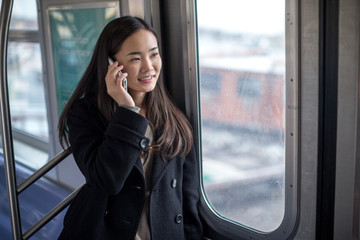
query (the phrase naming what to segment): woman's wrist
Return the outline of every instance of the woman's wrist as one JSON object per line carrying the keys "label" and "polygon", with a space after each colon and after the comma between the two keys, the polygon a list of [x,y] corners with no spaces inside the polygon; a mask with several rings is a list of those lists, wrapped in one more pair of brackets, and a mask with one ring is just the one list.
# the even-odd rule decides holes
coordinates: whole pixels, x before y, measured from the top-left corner
{"label": "woman's wrist", "polygon": [[128,105],[118,104],[119,107],[122,107],[137,113],[139,113],[141,109],[140,108],[136,106],[132,106]]}

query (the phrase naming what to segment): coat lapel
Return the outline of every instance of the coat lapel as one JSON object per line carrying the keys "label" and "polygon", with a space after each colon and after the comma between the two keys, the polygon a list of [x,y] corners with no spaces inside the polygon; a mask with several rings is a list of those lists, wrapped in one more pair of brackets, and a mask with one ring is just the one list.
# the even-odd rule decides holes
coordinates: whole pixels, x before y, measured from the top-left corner
{"label": "coat lapel", "polygon": [[139,156],[135,164],[135,168],[139,170],[139,171],[144,177],[144,172],[140,157]]}
{"label": "coat lapel", "polygon": [[153,164],[151,180],[151,190],[153,190],[157,185],[159,183],[167,168],[167,164],[164,161],[159,153],[160,152],[155,152],[153,160]]}
{"label": "coat lapel", "polygon": [[[159,151],[157,151],[154,153],[153,160],[153,164],[151,176],[151,191],[156,188],[167,169],[167,166],[170,164],[168,163],[174,159],[175,158],[169,159],[165,162],[164,161]],[[160,136],[161,131],[159,128],[155,133],[156,139]]]}
{"label": "coat lapel", "polygon": [[169,159],[165,163],[160,153],[159,152],[155,152],[153,160],[153,164],[151,180],[151,190],[155,189],[164,175],[168,168],[169,164],[169,162],[173,161],[177,158],[176,157]]}

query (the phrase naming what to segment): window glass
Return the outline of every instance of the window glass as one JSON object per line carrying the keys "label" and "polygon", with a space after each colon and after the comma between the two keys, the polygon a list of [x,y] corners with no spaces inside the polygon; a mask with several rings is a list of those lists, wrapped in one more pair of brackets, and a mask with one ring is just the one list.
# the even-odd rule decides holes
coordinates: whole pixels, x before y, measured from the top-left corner
{"label": "window glass", "polygon": [[37,9],[36,0],[15,0],[13,6],[12,14],[10,24],[10,29],[13,30],[38,30],[38,22]]}
{"label": "window glass", "polygon": [[40,43],[13,42],[9,42],[8,47],[8,67],[7,69],[9,86],[9,96],[11,116],[12,126],[14,128],[43,139],[48,139],[48,124],[46,110],[44,85],[43,82],[43,73],[40,47]]}
{"label": "window glass", "polygon": [[197,0],[198,41],[200,81],[201,127],[203,185],[206,196],[212,210],[222,217],[260,231],[267,232],[275,230],[283,220],[285,205],[285,192],[284,188],[285,176],[285,112],[284,103],[285,79],[285,0],[223,0],[220,5],[218,0]]}

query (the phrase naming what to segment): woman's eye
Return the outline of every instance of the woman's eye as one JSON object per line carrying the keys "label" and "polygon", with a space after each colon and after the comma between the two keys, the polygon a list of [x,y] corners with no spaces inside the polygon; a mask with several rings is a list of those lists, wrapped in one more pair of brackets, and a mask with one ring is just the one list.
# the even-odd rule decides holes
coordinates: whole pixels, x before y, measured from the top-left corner
{"label": "woman's eye", "polygon": [[154,53],[150,56],[155,57],[159,55],[160,54],[156,52],[157,53]]}
{"label": "woman's eye", "polygon": [[132,58],[131,61],[140,61],[140,58],[138,57],[134,58]]}

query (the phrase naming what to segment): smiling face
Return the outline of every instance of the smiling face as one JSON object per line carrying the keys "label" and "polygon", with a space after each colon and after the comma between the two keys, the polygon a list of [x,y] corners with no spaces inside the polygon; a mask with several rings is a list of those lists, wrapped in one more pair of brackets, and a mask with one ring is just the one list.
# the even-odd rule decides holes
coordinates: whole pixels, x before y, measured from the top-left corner
{"label": "smiling face", "polygon": [[119,52],[116,53],[115,57],[119,64],[124,65],[123,72],[128,73],[127,79],[128,81],[128,90],[132,97],[143,99],[146,93],[152,91],[155,87],[161,70],[162,64],[161,58],[160,56],[156,37],[149,31],[141,28],[140,30],[129,36],[123,43]]}

